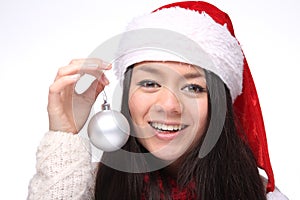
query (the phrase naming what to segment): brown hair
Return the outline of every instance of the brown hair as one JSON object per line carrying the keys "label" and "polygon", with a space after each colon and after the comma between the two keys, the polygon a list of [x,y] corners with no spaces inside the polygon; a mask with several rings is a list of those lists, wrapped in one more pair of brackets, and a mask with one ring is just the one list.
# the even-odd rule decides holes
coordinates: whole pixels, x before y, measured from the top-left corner
{"label": "brown hair", "polygon": [[[236,129],[231,97],[229,91],[225,85],[226,102],[227,110],[224,124],[222,132],[216,144],[210,152],[204,158],[199,158],[199,153],[204,136],[194,150],[183,156],[183,157],[176,181],[180,188],[186,188],[192,180],[196,186],[188,191],[198,199],[211,200],[234,200],[238,199],[243,200],[266,200],[264,188],[257,168],[255,159],[247,143],[238,136]],[[95,200],[142,199],[154,199],[152,200],[161,199],[162,193],[165,199],[172,199],[171,192],[171,187],[166,174],[165,169],[142,173],[134,173],[122,172],[100,163],[96,179],[95,194]],[[217,88],[224,84],[217,76],[212,73],[206,73],[209,96],[209,106],[216,106],[221,97],[218,93]],[[132,67],[126,71],[124,82],[124,89],[122,103],[122,113],[130,120],[130,114],[128,108],[128,94],[132,71]],[[132,152],[143,153],[147,151],[132,135],[123,149]],[[138,167],[143,167],[152,162],[160,162],[154,158],[150,161],[146,158],[137,160],[134,157],[117,157],[126,163],[131,162]],[[104,152],[102,159],[105,160],[115,159],[118,152],[108,153]],[[164,193],[158,183],[158,178],[163,182]],[[149,178],[149,183],[144,181],[146,174]]]}

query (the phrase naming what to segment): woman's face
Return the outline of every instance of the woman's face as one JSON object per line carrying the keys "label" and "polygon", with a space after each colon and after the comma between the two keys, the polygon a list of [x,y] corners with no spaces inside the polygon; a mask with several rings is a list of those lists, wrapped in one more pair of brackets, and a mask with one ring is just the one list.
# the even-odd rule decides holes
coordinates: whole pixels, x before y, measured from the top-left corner
{"label": "woman's face", "polygon": [[208,99],[207,95],[205,73],[201,68],[177,62],[142,62],[134,66],[132,76],[129,93],[129,107],[136,135],[140,143],[150,152],[155,156],[161,159],[171,161],[177,159],[190,147],[199,141],[205,130],[207,121],[208,105]]}

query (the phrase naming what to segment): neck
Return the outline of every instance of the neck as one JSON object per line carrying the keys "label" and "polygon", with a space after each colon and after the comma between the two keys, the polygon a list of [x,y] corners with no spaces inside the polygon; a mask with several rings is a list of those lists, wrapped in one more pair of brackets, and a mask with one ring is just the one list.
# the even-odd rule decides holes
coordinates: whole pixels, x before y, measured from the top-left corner
{"label": "neck", "polygon": [[166,172],[164,173],[166,173],[173,178],[177,179],[176,178],[178,177],[178,173],[180,169],[180,166],[182,166],[182,159],[178,158],[180,159],[178,159],[167,166],[164,171]]}

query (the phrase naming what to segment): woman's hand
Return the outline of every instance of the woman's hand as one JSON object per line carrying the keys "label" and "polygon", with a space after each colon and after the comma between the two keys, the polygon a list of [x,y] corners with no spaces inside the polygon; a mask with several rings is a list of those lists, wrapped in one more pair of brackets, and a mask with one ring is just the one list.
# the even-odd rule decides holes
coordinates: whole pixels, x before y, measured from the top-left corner
{"label": "woman's hand", "polygon": [[[111,68],[111,65],[105,64],[102,60],[94,58],[89,58],[85,59],[76,59],[71,61],[69,65],[60,68],[58,72],[54,82],[49,88],[48,105],[49,129],[53,131],[57,131],[70,132],[76,134],[79,132],[84,125],[89,115],[92,106],[96,99],[98,95],[104,88],[109,82],[105,76],[102,70],[107,70]],[[81,94],[77,94],[75,91],[75,86],[77,82],[83,74],[89,74],[95,77],[96,79],[85,92]]]}

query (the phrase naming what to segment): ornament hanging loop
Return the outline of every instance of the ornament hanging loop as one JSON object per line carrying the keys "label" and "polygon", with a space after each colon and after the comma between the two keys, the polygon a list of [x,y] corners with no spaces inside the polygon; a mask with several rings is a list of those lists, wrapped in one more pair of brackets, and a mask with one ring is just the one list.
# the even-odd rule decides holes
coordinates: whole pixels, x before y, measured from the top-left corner
{"label": "ornament hanging loop", "polygon": [[110,105],[107,101],[107,96],[105,90],[103,90],[103,101],[104,103],[102,105],[102,110],[110,110]]}

